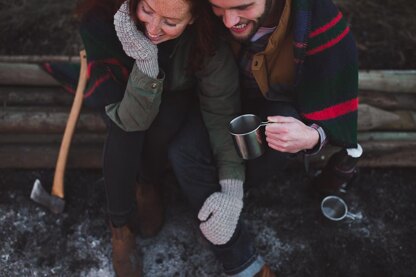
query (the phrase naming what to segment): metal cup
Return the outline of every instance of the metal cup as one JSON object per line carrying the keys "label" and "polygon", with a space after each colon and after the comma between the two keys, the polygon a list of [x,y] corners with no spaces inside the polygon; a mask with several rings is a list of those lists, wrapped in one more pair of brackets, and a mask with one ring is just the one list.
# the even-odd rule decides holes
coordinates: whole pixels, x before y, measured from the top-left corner
{"label": "metal cup", "polygon": [[335,221],[339,221],[347,217],[348,218],[355,220],[356,219],[361,219],[363,215],[359,214],[354,214],[348,211],[348,207],[344,200],[337,196],[331,195],[324,198],[321,203],[321,210],[324,216],[331,220]]}
{"label": "metal cup", "polygon": [[238,153],[240,157],[246,160],[254,159],[260,157],[265,151],[263,135],[260,130],[260,127],[268,124],[270,122],[262,122],[260,118],[253,114],[244,114],[233,119],[229,124],[229,131],[233,138],[234,143]]}

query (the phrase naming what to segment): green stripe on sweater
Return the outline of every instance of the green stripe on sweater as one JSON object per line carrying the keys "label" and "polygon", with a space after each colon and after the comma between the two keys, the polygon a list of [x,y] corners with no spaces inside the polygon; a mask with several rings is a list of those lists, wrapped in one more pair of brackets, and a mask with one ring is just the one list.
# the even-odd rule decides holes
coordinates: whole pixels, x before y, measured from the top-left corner
{"label": "green stripe on sweater", "polygon": [[295,0],[297,1],[293,1],[292,4],[293,8],[297,11],[309,11],[311,8],[311,1],[305,0]]}
{"label": "green stripe on sweater", "polygon": [[309,38],[309,42],[308,49],[306,50],[311,50],[323,45],[331,40],[336,38],[346,29],[347,25],[345,20],[341,19],[337,24],[328,30],[312,38]]}
{"label": "green stripe on sweater", "polygon": [[[314,79],[304,80],[299,87],[300,91],[305,91],[309,95],[313,95],[313,97],[308,98],[308,101],[300,101],[300,109],[306,113],[312,112],[317,110],[317,106],[322,108],[328,107],[329,102],[335,103],[340,103],[355,97],[358,86],[357,66],[356,62],[348,65],[342,70],[332,77],[318,80]],[[342,87],[339,86],[343,83]]]}

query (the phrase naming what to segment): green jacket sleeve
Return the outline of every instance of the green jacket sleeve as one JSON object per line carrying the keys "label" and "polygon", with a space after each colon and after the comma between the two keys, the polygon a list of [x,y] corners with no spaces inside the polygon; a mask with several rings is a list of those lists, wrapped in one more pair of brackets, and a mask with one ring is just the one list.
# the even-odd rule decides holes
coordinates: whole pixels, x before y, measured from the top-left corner
{"label": "green jacket sleeve", "polygon": [[135,64],[134,66],[127,84],[126,91],[123,98],[120,102],[112,104],[106,106],[107,115],[121,128],[126,131],[140,131],[147,130],[158,113],[162,94],[164,78],[158,79],[151,78],[139,70]]}
{"label": "green jacket sleeve", "polygon": [[232,54],[225,42],[218,47],[216,54],[208,59],[201,70],[196,74],[198,81],[198,89],[202,115],[208,131],[212,148],[219,170],[219,179],[238,179],[244,181],[244,167],[243,162],[236,152],[231,136],[228,131],[229,122],[240,113],[241,108],[238,75],[238,69],[236,65]]}

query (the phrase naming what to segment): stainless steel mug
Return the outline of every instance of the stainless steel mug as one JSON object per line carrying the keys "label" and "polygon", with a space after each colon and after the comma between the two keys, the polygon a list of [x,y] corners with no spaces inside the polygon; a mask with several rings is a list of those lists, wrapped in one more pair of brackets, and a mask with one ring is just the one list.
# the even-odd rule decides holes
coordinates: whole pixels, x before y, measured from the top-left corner
{"label": "stainless steel mug", "polygon": [[324,198],[321,203],[321,210],[324,216],[331,220],[335,221],[339,221],[347,217],[347,218],[354,219],[362,219],[362,215],[360,214],[354,214],[348,211],[348,207],[344,200],[337,196],[331,195]]}
{"label": "stainless steel mug", "polygon": [[232,136],[238,153],[240,157],[246,160],[254,159],[260,157],[264,153],[265,149],[263,135],[260,130],[260,127],[268,124],[270,122],[262,122],[260,118],[253,114],[244,114],[233,119],[229,124],[229,131]]}

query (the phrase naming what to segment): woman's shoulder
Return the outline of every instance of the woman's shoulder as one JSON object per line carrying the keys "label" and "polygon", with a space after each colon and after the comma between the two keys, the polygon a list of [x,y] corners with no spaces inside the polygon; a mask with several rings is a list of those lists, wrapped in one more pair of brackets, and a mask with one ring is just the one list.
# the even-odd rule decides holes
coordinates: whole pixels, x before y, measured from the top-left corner
{"label": "woman's shoulder", "polygon": [[233,53],[229,44],[226,40],[218,39],[216,42],[216,46],[214,51],[212,55],[206,56],[203,65],[200,70],[202,74],[206,73],[209,74],[213,74],[213,72],[217,72],[225,76],[231,71],[237,72],[238,70],[236,66],[235,59]]}
{"label": "woman's shoulder", "polygon": [[231,57],[232,57],[231,45],[229,41],[224,37],[219,36],[215,43],[215,49],[213,54],[210,58],[220,60],[224,59],[224,61]]}

